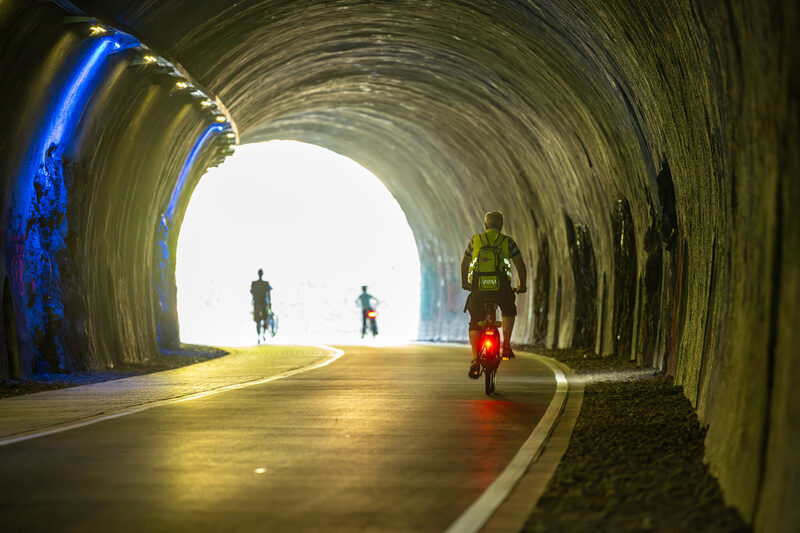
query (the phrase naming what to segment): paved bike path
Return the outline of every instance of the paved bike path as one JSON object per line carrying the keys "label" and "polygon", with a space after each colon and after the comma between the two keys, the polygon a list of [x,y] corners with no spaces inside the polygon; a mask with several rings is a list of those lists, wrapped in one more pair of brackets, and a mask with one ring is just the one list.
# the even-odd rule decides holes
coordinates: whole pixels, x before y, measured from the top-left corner
{"label": "paved bike path", "polygon": [[279,346],[264,345],[244,348],[225,348],[229,355],[196,364],[170,370],[104,382],[0,399],[0,446],[7,439],[102,416],[172,399],[181,398],[230,386],[262,379],[322,361],[330,356],[332,350],[321,347],[307,346]]}
{"label": "paved bike path", "polygon": [[522,356],[500,367],[496,397],[486,398],[482,382],[466,378],[469,356],[467,347],[414,345],[394,348],[343,347],[345,355],[332,364],[276,381],[166,405],[69,431],[0,447],[0,508],[6,511],[5,531],[32,531],[53,529],[95,531],[444,531],[478,499],[513,459],[547,409],[555,389],[552,371],[533,357]]}

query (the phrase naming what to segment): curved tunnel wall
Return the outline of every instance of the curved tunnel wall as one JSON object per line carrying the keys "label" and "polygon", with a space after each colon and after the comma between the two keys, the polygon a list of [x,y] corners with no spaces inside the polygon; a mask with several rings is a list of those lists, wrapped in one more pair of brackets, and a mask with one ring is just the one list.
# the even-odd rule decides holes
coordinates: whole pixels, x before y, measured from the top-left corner
{"label": "curved tunnel wall", "polygon": [[[4,74],[2,92],[16,96],[5,111],[2,134],[4,193],[4,271],[9,278],[18,337],[20,374],[72,371],[145,361],[158,353],[159,345],[178,343],[177,318],[174,314],[174,252],[163,254],[162,240],[173,246],[178,234],[165,229],[178,226],[192,187],[205,167],[218,163],[231,141],[223,132],[231,132],[226,116],[224,124],[187,89],[176,88],[176,71],[164,68],[165,59],[150,63],[143,58],[151,53],[137,39],[121,32],[92,30],[92,22],[51,5],[4,4],[0,24],[8,48],[0,61]],[[218,135],[198,148],[197,143],[211,128]],[[179,176],[183,178],[184,192],[174,195]]]}
{"label": "curved tunnel wall", "polygon": [[[791,42],[798,15],[795,3],[716,3],[700,6],[678,2],[437,2],[293,1],[197,2],[84,0],[79,6],[175,58],[230,109],[245,142],[288,137],[325,146],[355,159],[381,177],[405,210],[421,251],[423,287],[421,338],[441,339],[465,337],[458,267],[463,248],[486,209],[501,209],[533,276],[529,293],[521,301],[516,340],[551,347],[583,346],[605,355],[634,359],[673,374],[708,426],[707,454],[729,500],[763,531],[796,524],[800,465],[792,450],[800,440],[797,394],[792,391],[800,366],[795,356],[800,229],[790,207],[798,202],[797,47]],[[75,286],[63,287],[65,317],[85,317],[85,353],[80,346],[68,350],[76,362],[102,367],[116,353],[122,361],[143,359],[156,348],[156,323],[166,326],[165,341],[178,340],[168,296],[166,317],[158,317],[156,251],[158,219],[195,141],[209,124],[193,103],[182,106],[151,84],[147,100],[139,76],[127,69],[106,81],[107,107],[91,107],[93,129],[82,128],[77,156],[86,200],[71,202],[67,219],[75,234]],[[0,26],[15,28],[17,51],[2,56],[3,72],[12,67],[23,74],[4,82],[3,94],[14,94],[10,129],[31,135],[29,117],[46,102],[44,73],[19,57],[45,57],[65,27],[39,11],[26,24],[44,25],[54,41],[24,39],[42,28],[18,25],[23,3],[6,2],[0,11]],[[3,180],[12,191],[24,136],[4,139]],[[31,346],[30,330],[20,321],[20,344]],[[194,181],[214,154],[192,171]],[[142,127],[127,132],[133,120]]]}

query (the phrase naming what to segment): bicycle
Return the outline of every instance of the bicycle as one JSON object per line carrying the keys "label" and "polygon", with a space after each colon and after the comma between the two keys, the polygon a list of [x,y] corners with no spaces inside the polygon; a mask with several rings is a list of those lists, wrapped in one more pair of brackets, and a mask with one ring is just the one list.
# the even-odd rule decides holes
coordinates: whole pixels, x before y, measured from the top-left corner
{"label": "bicycle", "polygon": [[373,337],[377,336],[378,332],[376,322],[377,312],[374,307],[363,311],[364,315],[362,318],[362,338],[366,337],[368,325]]}
{"label": "bicycle", "polygon": [[496,310],[498,305],[496,302],[488,301],[484,303],[484,320],[478,322],[479,330],[479,347],[478,362],[480,366],[480,372],[484,374],[485,382],[485,392],[487,396],[495,393],[497,371],[502,358],[500,354],[501,344],[499,329],[502,325],[502,322],[496,320]]}
{"label": "bicycle", "polygon": [[[501,339],[499,329],[503,323],[497,320],[497,309],[499,303],[490,299],[483,300],[483,312],[484,320],[477,323],[479,329],[478,346],[478,360],[479,368],[478,379],[483,372],[485,380],[485,394],[490,395],[495,392],[497,371],[502,360],[506,360],[509,358],[501,355]],[[515,295],[521,293],[517,287],[513,289]]]}

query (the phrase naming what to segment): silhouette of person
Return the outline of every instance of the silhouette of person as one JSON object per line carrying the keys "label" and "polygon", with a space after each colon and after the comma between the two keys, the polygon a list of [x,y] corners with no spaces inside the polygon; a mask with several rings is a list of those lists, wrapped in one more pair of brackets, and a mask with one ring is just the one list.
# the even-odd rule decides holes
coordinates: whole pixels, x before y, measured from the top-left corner
{"label": "silhouette of person", "polygon": [[250,291],[254,308],[253,314],[256,324],[259,343],[265,337],[269,312],[271,305],[271,292],[272,288],[268,281],[262,279],[263,275],[263,269],[258,269],[258,279],[252,282]]}

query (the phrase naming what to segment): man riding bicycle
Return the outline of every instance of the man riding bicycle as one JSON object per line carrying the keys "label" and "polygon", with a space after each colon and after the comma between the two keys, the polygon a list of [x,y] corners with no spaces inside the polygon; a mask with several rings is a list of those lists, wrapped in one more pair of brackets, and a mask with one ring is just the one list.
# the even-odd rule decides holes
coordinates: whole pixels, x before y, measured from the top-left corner
{"label": "man riding bicycle", "polygon": [[252,282],[250,291],[252,296],[254,309],[253,313],[256,324],[258,337],[260,342],[267,329],[269,313],[271,309],[271,292],[272,288],[268,281],[262,280],[263,270],[259,268],[258,273],[258,279]]}
{"label": "man riding bicycle", "polygon": [[[501,309],[503,338],[502,357],[508,359],[515,357],[510,345],[511,337],[517,311],[515,301],[515,292],[522,293],[526,292],[527,271],[518,246],[512,238],[501,233],[503,222],[503,216],[499,211],[487,212],[484,220],[486,232],[474,235],[467,245],[461,266],[462,287],[470,292],[465,309],[470,312],[469,335],[473,357],[468,376],[476,380],[480,374],[480,367],[478,362],[480,329],[478,322],[484,319],[485,302],[489,301],[497,303]],[[488,247],[498,248],[502,253],[503,272],[499,277],[499,287],[492,291],[479,290],[476,273],[478,256],[482,248]],[[511,286],[511,263],[515,267],[520,283],[516,291]]]}
{"label": "man riding bicycle", "polygon": [[[362,338],[366,335],[367,329],[367,324],[369,321],[373,337],[378,335],[374,312],[374,306],[380,303],[378,299],[367,293],[367,285],[360,287],[362,288],[362,292],[356,300],[357,305],[360,305],[362,310]],[[373,313],[371,317],[369,314]]]}

